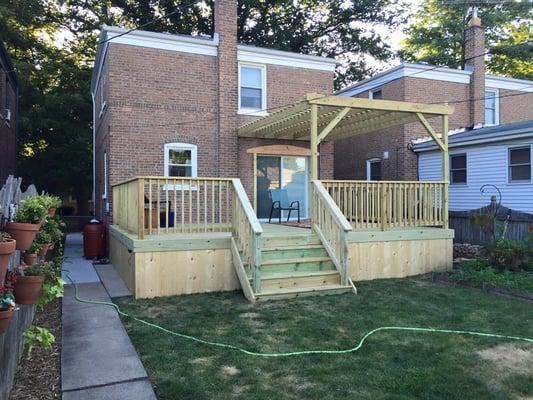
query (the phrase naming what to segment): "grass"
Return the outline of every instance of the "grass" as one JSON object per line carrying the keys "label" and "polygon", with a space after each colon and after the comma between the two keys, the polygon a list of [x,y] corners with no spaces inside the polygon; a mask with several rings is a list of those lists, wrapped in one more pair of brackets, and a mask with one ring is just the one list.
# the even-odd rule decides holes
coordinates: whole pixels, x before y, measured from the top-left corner
{"label": "grass", "polygon": [[514,271],[496,269],[479,260],[467,261],[461,264],[458,269],[449,274],[450,279],[459,282],[465,282],[477,286],[485,288],[502,288],[526,292],[533,294],[533,271],[522,271],[518,272]]}
{"label": "grass", "polygon": [[[210,347],[171,336],[126,318],[124,323],[156,389],[159,399],[375,399],[523,399],[533,397],[533,345],[527,343],[453,335],[397,332],[381,332],[371,337],[359,352],[341,356],[321,355],[271,359],[259,358]],[[315,348],[336,349],[353,347],[364,333],[379,326],[397,325],[473,330],[533,337],[533,321],[532,304],[497,296],[489,293],[437,284],[421,278],[359,283],[359,296],[350,294],[279,301],[250,305],[239,292],[171,297],[152,300],[122,300],[118,303],[124,311],[174,330],[263,352],[281,352]]]}

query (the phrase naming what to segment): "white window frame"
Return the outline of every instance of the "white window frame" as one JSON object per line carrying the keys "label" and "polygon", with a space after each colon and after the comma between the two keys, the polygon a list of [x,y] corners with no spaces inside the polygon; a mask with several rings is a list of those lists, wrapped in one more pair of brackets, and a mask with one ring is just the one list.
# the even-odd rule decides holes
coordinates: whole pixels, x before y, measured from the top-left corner
{"label": "white window frame", "polygon": [[102,199],[107,199],[108,195],[108,162],[107,151],[104,151],[103,160],[103,183],[104,187],[103,190]]}
{"label": "white window frame", "polygon": [[[468,170],[469,172],[468,163],[468,154],[465,152],[457,152],[459,153],[455,153],[449,154],[449,175],[450,185],[457,186],[466,186],[468,183]],[[456,157],[454,156],[465,156],[465,171],[466,181],[463,183],[453,183],[452,180],[452,157]]]}
{"label": "white window frame", "polygon": [[[485,121],[485,126],[495,126],[500,124],[499,107],[499,89],[487,88],[486,88],[484,93],[489,92],[494,93],[494,97],[495,111],[494,110],[495,122],[493,123],[487,123],[486,119]],[[486,106],[486,95],[485,95],[484,104],[484,112],[485,114]]]}
{"label": "white window frame", "polygon": [[[507,174],[507,183],[511,185],[531,184],[533,177],[533,158],[532,160],[533,155],[532,146],[527,144],[525,145],[508,146],[507,151],[507,166],[506,170]],[[530,180],[516,180],[512,181],[511,178],[511,170],[510,172],[511,165],[510,161],[511,157],[511,150],[525,149],[529,147],[530,153]]]}
{"label": "white window frame", "polygon": [[105,109],[107,105],[105,99],[104,93],[105,79],[105,74],[102,74],[100,78],[99,86],[101,87],[99,88],[100,94],[100,102],[101,110],[100,108],[99,119],[103,116]]}
{"label": "white window frame", "polygon": [[[191,150],[191,177],[197,177],[197,145],[186,143],[168,143],[164,145],[164,177],[171,177],[169,174],[169,150]],[[176,178],[180,177],[173,177]]]}
{"label": "white window frame", "polygon": [[[369,91],[369,95],[368,93],[369,99],[374,99],[374,93],[377,92],[381,92],[383,97],[382,88],[376,88],[378,89],[370,90]],[[380,98],[383,99],[383,98],[384,97]]]}
{"label": "white window frame", "polygon": [[371,181],[371,164],[374,163],[378,162],[382,163],[382,159],[380,158],[372,158],[367,160],[366,161],[366,179],[367,181]]}
{"label": "white window frame", "polygon": [[[264,116],[268,115],[267,108],[267,82],[266,65],[262,64],[250,63],[245,63],[243,62],[238,64],[238,114],[244,114],[254,116]],[[254,108],[241,107],[241,67],[260,69],[261,73],[261,108],[258,109]]]}

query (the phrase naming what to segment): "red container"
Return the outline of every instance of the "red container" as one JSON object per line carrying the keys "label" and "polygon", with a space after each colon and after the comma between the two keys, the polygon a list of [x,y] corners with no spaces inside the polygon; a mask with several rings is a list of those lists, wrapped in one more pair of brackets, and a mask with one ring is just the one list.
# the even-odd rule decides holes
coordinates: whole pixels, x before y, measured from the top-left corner
{"label": "red container", "polygon": [[96,259],[104,258],[106,251],[106,246],[105,227],[102,223],[98,222],[99,223],[90,223],[85,225],[83,233],[83,239],[84,257],[91,260]]}

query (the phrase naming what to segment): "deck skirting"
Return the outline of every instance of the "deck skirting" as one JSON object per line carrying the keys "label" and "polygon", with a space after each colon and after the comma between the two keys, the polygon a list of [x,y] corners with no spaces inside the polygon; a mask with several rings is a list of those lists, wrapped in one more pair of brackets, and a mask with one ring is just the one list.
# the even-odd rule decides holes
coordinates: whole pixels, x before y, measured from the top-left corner
{"label": "deck skirting", "polygon": [[[231,233],[223,233],[153,235],[141,240],[111,224],[109,228],[109,241],[111,262],[136,298],[149,298],[163,296],[235,290],[240,289],[240,284],[233,265],[231,249]],[[453,253],[453,230],[434,228],[413,228],[411,229],[396,229],[387,231],[363,230],[354,231],[348,234],[349,274],[353,282],[376,279],[406,277],[436,271],[451,270]],[[264,241],[275,240],[281,227],[276,227],[271,236],[266,231]],[[292,228],[291,236],[300,231],[302,235],[310,235],[310,230]]]}

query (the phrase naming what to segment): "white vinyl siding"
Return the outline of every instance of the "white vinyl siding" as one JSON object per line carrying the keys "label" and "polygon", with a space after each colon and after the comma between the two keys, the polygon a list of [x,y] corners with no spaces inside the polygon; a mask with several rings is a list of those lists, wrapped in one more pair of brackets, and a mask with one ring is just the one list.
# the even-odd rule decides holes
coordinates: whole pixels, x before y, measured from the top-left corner
{"label": "white vinyl siding", "polygon": [[[481,185],[494,184],[501,190],[503,206],[524,212],[533,213],[533,184],[529,182],[509,183],[509,167],[508,163],[509,157],[509,149],[531,146],[532,140],[522,140],[509,143],[505,143],[490,145],[471,146],[466,148],[449,150],[451,154],[466,154],[468,175],[467,184],[449,186],[449,209],[461,211],[474,209],[487,205],[490,201],[490,197],[495,192],[488,189],[483,196],[480,192]],[[441,153],[436,151],[418,153],[419,157],[419,180],[441,180]]]}

